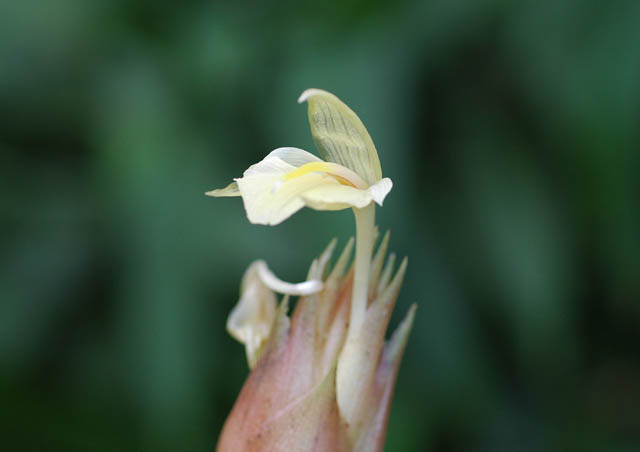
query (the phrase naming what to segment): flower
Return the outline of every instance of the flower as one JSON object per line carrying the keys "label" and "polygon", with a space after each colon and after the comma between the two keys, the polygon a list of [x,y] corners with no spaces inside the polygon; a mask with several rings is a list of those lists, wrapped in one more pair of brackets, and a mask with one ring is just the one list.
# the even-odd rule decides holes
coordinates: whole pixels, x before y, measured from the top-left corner
{"label": "flower", "polygon": [[317,89],[308,89],[299,97],[299,102],[308,101],[309,119],[313,138],[325,161],[304,150],[291,147],[278,148],[270,153],[261,161],[249,167],[243,175],[225,188],[206,192],[208,196],[218,197],[241,196],[250,222],[260,224],[277,225],[305,206],[320,210],[339,210],[347,208],[363,208],[374,202],[381,205],[392,187],[392,180],[382,177],[377,151],[366,129],[356,114],[331,93]]}
{"label": "flower", "polygon": [[276,297],[273,291],[296,295],[309,295],[322,290],[322,283],[318,280],[312,280],[297,284],[291,284],[280,280],[270,271],[265,261],[257,260],[252,263],[246,271],[242,279],[240,300],[231,312],[227,320],[227,330],[230,335],[245,345],[249,368],[254,368],[261,353],[264,344],[269,334],[276,315]]}
{"label": "flower", "polygon": [[[323,159],[297,148],[277,148],[225,188],[206,193],[214,197],[241,196],[249,219],[252,223],[277,225],[306,205],[318,210],[353,209],[356,222],[355,257],[350,271],[346,271],[354,243],[350,241],[329,275],[325,274],[335,241],[312,264],[306,281],[298,284],[285,283],[270,272],[264,261],[256,261],[248,268],[242,283],[240,300],[227,321],[228,331],[245,345],[251,372],[226,422],[218,444],[218,451],[281,451],[302,450],[331,451],[382,451],[389,408],[399,364],[415,315],[414,304],[389,341],[383,339],[407,265],[406,257],[392,278],[395,257],[392,253],[383,269],[389,237],[387,232],[372,260],[377,233],[375,225],[375,204],[381,205],[392,187],[391,179],[383,178],[377,152],[369,134],[356,114],[331,93],[311,88],[301,94],[299,102],[307,101],[311,133]],[[289,295],[301,296],[291,320],[287,315]],[[277,309],[274,291],[286,294]]]}
{"label": "flower", "polygon": [[[383,339],[406,269],[405,259],[393,275],[395,257],[391,254],[383,268],[388,241],[387,233],[371,263],[372,270],[368,293],[369,297],[364,326],[357,340],[367,351],[366,361],[362,361],[357,377],[358,391],[341,395],[354,398],[357,409],[352,417],[345,413],[336,380],[341,356],[347,344],[353,270],[347,269],[353,246],[351,239],[329,273],[326,269],[335,245],[334,239],[319,258],[313,261],[306,280],[317,286],[299,299],[292,317],[288,317],[289,295],[285,296],[276,310],[257,360],[223,428],[217,447],[218,452],[281,451],[297,451],[366,452],[383,450],[388,416],[397,373],[415,314],[415,304],[387,342]],[[275,295],[267,286],[264,273],[258,271],[254,262],[244,274],[268,293],[253,300],[258,312],[265,305],[270,313]],[[250,293],[244,283],[239,307]]]}

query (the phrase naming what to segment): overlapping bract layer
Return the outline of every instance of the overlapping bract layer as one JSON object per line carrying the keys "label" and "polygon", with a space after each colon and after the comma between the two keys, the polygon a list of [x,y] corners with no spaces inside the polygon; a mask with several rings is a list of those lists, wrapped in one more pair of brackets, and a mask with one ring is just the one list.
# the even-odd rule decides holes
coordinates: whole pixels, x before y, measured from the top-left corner
{"label": "overlapping bract layer", "polygon": [[[388,237],[386,235],[372,264],[372,279],[365,323],[353,343],[346,343],[353,273],[347,266],[354,244],[350,241],[329,273],[326,269],[336,241],[331,242],[325,252],[312,263],[307,280],[324,280],[323,288],[320,292],[300,298],[291,319],[287,315],[289,299],[286,295],[279,306],[267,339],[255,367],[248,378],[225,425],[218,444],[218,451],[290,451],[294,450],[325,451],[379,451],[383,449],[388,414],[397,372],[414,316],[415,305],[387,343],[384,338],[388,323],[406,268],[406,259],[392,278],[394,256],[390,256],[382,271]],[[340,391],[335,383],[338,367],[347,365],[350,379],[360,383],[348,391]],[[350,407],[347,414],[342,407]]]}

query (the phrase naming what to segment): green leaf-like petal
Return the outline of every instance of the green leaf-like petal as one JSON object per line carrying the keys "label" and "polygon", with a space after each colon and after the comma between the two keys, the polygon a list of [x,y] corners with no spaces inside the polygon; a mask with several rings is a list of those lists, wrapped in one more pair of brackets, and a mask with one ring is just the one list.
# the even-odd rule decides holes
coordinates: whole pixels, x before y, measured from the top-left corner
{"label": "green leaf-like petal", "polygon": [[302,93],[298,101],[300,103],[308,101],[308,113],[311,130],[314,141],[322,157],[328,161],[340,164],[354,171],[371,186],[382,178],[381,167],[376,149],[370,136],[360,118],[346,105],[331,93],[318,89],[308,89]]}
{"label": "green leaf-like petal", "polygon": [[232,197],[241,196],[237,182],[234,181],[224,188],[222,189],[217,189],[206,192],[205,195],[213,197]]}

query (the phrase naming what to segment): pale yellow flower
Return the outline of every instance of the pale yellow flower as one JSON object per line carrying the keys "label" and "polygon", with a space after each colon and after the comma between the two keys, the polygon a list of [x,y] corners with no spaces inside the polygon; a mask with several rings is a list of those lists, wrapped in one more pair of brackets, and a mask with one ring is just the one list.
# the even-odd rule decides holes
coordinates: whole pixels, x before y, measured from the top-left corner
{"label": "pale yellow flower", "polygon": [[[415,314],[415,304],[389,340],[385,342],[385,332],[408,264],[405,258],[394,275],[394,255],[384,264],[388,242],[386,233],[373,260],[372,255],[377,235],[375,224],[375,204],[381,205],[392,187],[391,180],[383,177],[377,152],[370,136],[357,115],[334,95],[318,89],[308,89],[300,97],[299,102],[307,102],[311,132],[322,159],[304,150],[290,147],[276,149],[225,188],[206,193],[215,197],[241,196],[249,219],[252,223],[277,225],[305,206],[320,210],[353,209],[356,222],[355,255],[351,269],[347,271],[353,245],[351,240],[330,273],[326,272],[335,241],[312,264],[305,282],[292,284],[281,281],[268,269],[264,261],[256,261],[248,268],[242,283],[240,300],[230,315],[227,324],[228,331],[245,346],[251,372],[226,423],[218,444],[218,451],[277,451],[310,450],[341,452],[382,451],[391,399],[398,369]],[[287,315],[289,295],[300,296],[293,317]],[[286,294],[278,308],[274,292]]]}
{"label": "pale yellow flower", "polygon": [[368,132],[356,114],[331,93],[316,89],[308,89],[301,95],[299,102],[308,101],[311,130],[314,139],[325,161],[302,149],[290,147],[279,148],[271,152],[261,161],[249,167],[242,176],[225,188],[211,191],[207,195],[217,197],[242,196],[249,221],[259,224],[277,225],[305,206],[320,210],[339,210],[347,208],[363,208],[374,202],[381,205],[392,187],[390,178],[382,178],[378,155]]}

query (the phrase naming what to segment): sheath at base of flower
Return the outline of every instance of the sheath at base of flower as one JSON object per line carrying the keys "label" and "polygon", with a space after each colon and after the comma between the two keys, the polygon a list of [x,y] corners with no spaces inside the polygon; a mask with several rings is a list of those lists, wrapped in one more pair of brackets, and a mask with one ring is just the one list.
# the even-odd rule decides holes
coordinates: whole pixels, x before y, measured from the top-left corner
{"label": "sheath at base of flower", "polygon": [[[388,343],[384,343],[385,330],[406,268],[406,258],[392,279],[393,255],[382,269],[389,237],[385,235],[373,260],[372,255],[377,233],[375,226],[375,204],[381,205],[393,186],[390,178],[383,178],[377,151],[367,130],[357,115],[334,95],[320,89],[309,89],[302,93],[298,102],[307,102],[311,132],[322,159],[298,148],[277,148],[225,188],[206,192],[212,197],[241,196],[249,221],[256,224],[277,225],[305,206],[318,210],[353,209],[356,226],[355,256],[350,272],[345,272],[353,244],[348,245],[329,276],[323,277],[334,243],[311,266],[308,281],[298,284],[283,283],[260,261],[250,267],[243,281],[241,299],[228,320],[229,332],[244,344],[252,371],[226,423],[218,446],[220,451],[294,451],[303,450],[332,451],[379,451],[383,448],[388,412],[397,370],[414,317],[415,304]],[[301,296],[290,324],[287,314],[288,294]],[[287,295],[276,310],[273,290]]]}
{"label": "sheath at base of flower", "polygon": [[[359,353],[359,347],[345,352],[354,269],[347,269],[354,242],[349,242],[329,273],[326,269],[335,245],[333,240],[322,255],[312,263],[308,276],[308,283],[323,280],[322,291],[300,297],[291,320],[287,315],[289,296],[285,295],[277,308],[254,367],[243,387],[222,431],[218,444],[218,452],[265,451],[383,451],[386,427],[396,376],[415,313],[414,304],[388,341],[384,341],[385,332],[406,270],[406,258],[394,274],[394,255],[389,256],[383,269],[388,238],[387,234],[373,260],[364,328],[358,338],[362,348],[367,351],[366,360],[355,358],[362,366],[355,378],[359,384],[359,390],[351,394],[339,394],[336,385],[336,376],[342,360],[337,359],[343,353]],[[255,262],[247,271],[245,279],[253,273],[257,280],[242,286],[240,300],[230,319],[239,307],[247,312],[245,328],[255,327],[264,333],[262,317],[251,313],[272,312],[275,296],[255,268]],[[348,423],[340,408],[341,402],[358,407],[356,414]],[[242,307],[256,286],[263,293],[252,300],[254,307],[248,310]],[[340,396],[356,399],[340,401]]]}

